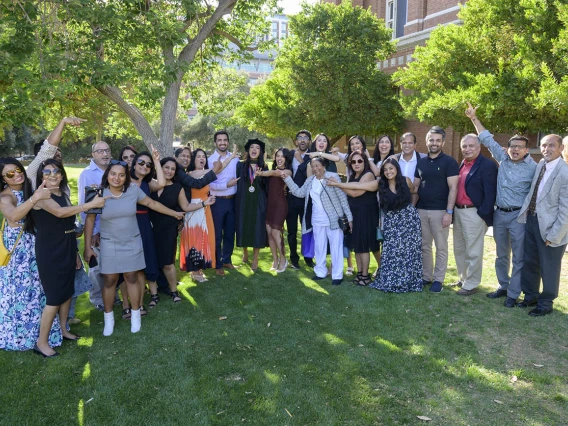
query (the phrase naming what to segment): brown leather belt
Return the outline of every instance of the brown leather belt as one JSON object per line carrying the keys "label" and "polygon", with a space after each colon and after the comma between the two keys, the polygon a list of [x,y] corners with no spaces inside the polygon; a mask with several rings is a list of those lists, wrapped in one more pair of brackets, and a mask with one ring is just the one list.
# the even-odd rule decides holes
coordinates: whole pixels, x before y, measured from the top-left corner
{"label": "brown leather belt", "polygon": [[213,195],[217,198],[227,199],[231,199],[235,197],[235,194],[226,196],[222,196],[220,195],[216,196],[213,194],[211,195]]}
{"label": "brown leather belt", "polygon": [[474,208],[476,206],[472,205],[465,205],[455,204],[455,208],[460,209]]}

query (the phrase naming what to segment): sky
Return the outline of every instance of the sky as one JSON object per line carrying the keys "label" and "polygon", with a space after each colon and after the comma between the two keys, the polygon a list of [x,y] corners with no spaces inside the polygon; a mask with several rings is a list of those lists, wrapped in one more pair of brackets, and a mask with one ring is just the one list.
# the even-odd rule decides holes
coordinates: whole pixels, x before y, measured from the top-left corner
{"label": "sky", "polygon": [[[284,14],[290,15],[298,13],[301,9],[300,5],[302,2],[302,0],[278,0],[278,2],[279,6],[283,7],[284,11]],[[317,0],[305,0],[308,1],[306,2],[311,4],[316,3]]]}

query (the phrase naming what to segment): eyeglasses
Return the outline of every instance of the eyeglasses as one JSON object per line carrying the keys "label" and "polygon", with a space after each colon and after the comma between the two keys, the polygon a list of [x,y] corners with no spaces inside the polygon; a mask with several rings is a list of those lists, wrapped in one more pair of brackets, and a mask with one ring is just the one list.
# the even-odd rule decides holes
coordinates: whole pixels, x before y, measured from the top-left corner
{"label": "eyeglasses", "polygon": [[121,158],[125,161],[129,160],[127,159],[132,159],[137,155],[133,154],[131,155],[125,155]]}
{"label": "eyeglasses", "polygon": [[524,149],[528,148],[524,145],[510,145],[509,148],[513,150],[518,149]]}
{"label": "eyeglasses", "polygon": [[310,139],[311,138],[307,137],[303,136],[305,137],[297,137],[296,140],[299,141],[310,141]]}
{"label": "eyeglasses", "polygon": [[127,162],[123,161],[115,160],[111,160],[110,163],[110,165],[120,165],[126,167],[127,167]]}
{"label": "eyeglasses", "polygon": [[18,167],[14,169],[7,172],[3,175],[2,176],[10,179],[14,178],[14,177],[16,173],[21,174],[24,172],[19,168]]}
{"label": "eyeglasses", "polygon": [[153,167],[153,163],[150,161],[147,162],[143,160],[138,160],[137,163],[139,166],[143,167],[145,166],[149,169]]}
{"label": "eyeglasses", "polygon": [[47,177],[48,176],[52,175],[56,176],[57,175],[61,175],[61,170],[57,168],[53,168],[55,169],[43,169],[42,172],[43,176]]}
{"label": "eyeglasses", "polygon": [[99,154],[110,154],[111,152],[111,150],[109,149],[96,149],[98,150],[94,150],[93,152]]}
{"label": "eyeglasses", "polygon": [[360,164],[364,163],[364,160],[360,159],[356,159],[358,160],[351,160],[351,164]]}

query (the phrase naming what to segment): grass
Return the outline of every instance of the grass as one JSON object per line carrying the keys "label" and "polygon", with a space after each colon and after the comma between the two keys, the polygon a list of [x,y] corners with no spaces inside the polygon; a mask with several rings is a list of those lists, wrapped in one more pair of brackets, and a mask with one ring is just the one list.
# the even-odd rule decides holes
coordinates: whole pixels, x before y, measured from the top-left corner
{"label": "grass", "polygon": [[[496,249],[491,238],[486,238],[482,292],[466,298],[455,295],[455,289],[446,287],[443,292],[395,295],[346,284],[332,287],[329,280],[312,282],[309,269],[289,270],[278,276],[270,272],[252,273],[247,265],[228,273],[225,278],[216,278],[209,272],[210,281],[196,285],[184,274],[179,274],[183,303],[175,305],[166,297],[144,318],[141,333],[131,335],[128,322],[120,320],[117,308],[115,333],[109,338],[102,337],[102,314],[91,307],[85,294],[79,299],[77,315],[83,322],[72,329],[85,337],[78,343],[64,342],[59,359],[45,360],[32,353],[0,353],[0,423],[8,425],[32,424],[91,425],[183,424],[198,425],[388,425],[424,423],[417,416],[427,416],[435,425],[564,425],[568,411],[567,284],[568,259],[564,258],[561,291],[553,314],[542,318],[529,318],[526,310],[504,308],[501,301],[488,300],[483,294],[496,288],[493,264]],[[267,272],[271,264],[268,248],[261,253],[260,268]],[[446,283],[457,278],[452,255]],[[241,251],[236,250],[232,261],[240,264]]]}

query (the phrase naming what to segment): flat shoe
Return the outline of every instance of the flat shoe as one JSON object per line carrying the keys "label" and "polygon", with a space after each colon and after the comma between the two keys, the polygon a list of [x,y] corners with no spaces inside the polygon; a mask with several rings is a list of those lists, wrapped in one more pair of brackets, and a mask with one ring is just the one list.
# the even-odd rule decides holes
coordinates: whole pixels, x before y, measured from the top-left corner
{"label": "flat shoe", "polygon": [[504,297],[508,296],[507,295],[507,290],[503,289],[499,289],[495,291],[486,295],[489,298],[494,299]]}
{"label": "flat shoe", "polygon": [[469,296],[474,294],[478,292],[477,288],[476,288],[469,290],[468,290],[461,288],[457,293],[458,295],[465,296]]}
{"label": "flat shoe", "polygon": [[80,340],[82,337],[79,335],[75,335],[75,338],[71,338],[64,336],[63,335],[63,340],[74,341]]}
{"label": "flat shoe", "polygon": [[51,355],[47,355],[40,350],[37,346],[38,345],[34,345],[33,350],[33,352],[40,355],[45,358],[52,358],[60,355],[56,350],[55,353]]}
{"label": "flat shoe", "polygon": [[533,317],[544,316],[548,314],[552,313],[553,309],[549,309],[537,307],[529,312],[528,315]]}

